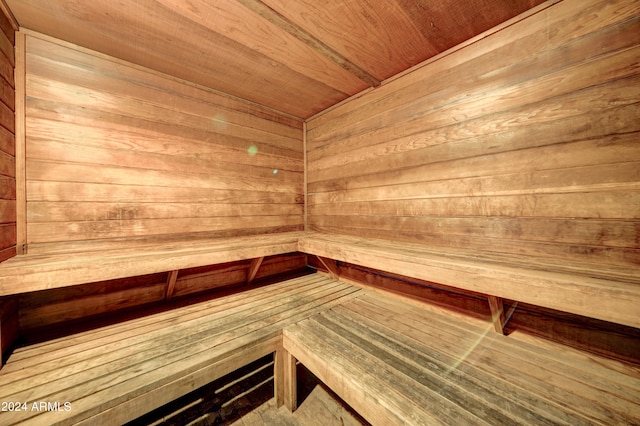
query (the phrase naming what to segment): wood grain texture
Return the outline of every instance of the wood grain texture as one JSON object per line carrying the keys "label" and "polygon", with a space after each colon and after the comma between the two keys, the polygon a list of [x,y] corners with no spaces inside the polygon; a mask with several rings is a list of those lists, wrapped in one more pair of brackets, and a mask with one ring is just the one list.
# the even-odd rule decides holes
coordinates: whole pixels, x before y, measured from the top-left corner
{"label": "wood grain texture", "polygon": [[[82,5],[46,8],[33,4],[20,3],[11,5],[18,15],[22,15],[30,21],[28,28],[102,52],[106,54],[258,103],[298,117],[305,117],[363,89],[367,85],[346,70],[274,24],[236,2],[229,2],[224,5],[213,5],[203,1],[192,2],[188,8],[183,2],[168,0],[154,0],[133,5],[127,10],[106,3],[102,4]],[[297,102],[290,94],[293,87],[307,102]],[[75,35],[85,33],[81,41]],[[105,12],[112,18],[104,20]],[[140,42],[130,44],[135,38]]]}
{"label": "wood grain texture", "polygon": [[587,2],[565,1],[544,9],[475,43],[468,45],[306,122],[308,230],[420,243],[433,248],[456,249],[551,262],[602,265],[603,270],[636,270],[640,264],[639,228],[640,166],[640,124],[638,59],[640,55],[639,7],[636,2],[591,0]]}
{"label": "wood grain texture", "polygon": [[[313,35],[320,38],[357,64],[364,67],[380,80],[388,78],[428,58],[478,34],[542,2],[539,1],[517,1],[498,6],[482,0],[465,6],[455,2],[409,1],[377,2],[364,0],[341,2],[324,5],[308,0],[292,3],[282,0],[265,0],[264,2]],[[466,7],[473,8],[474,19],[469,21],[471,13]]]}
{"label": "wood grain texture", "polygon": [[505,316],[504,304],[502,299],[494,296],[488,296],[488,301],[490,309],[492,316],[492,320],[495,331],[500,334],[505,334],[505,327],[506,323]]}
{"label": "wood grain texture", "polygon": [[[124,238],[112,246],[84,242],[73,250],[66,250],[52,254],[35,254],[25,255],[5,262],[0,269],[0,294],[4,295],[71,286],[85,283],[136,276],[222,263],[295,252],[298,246],[299,232],[277,233],[240,237],[236,235],[226,238],[206,236],[197,239],[193,234],[183,235],[177,239],[161,240]],[[246,271],[243,271],[243,282],[246,278]]]}
{"label": "wood grain texture", "polygon": [[63,0],[52,0],[44,4],[35,0],[7,0],[23,27],[223,92],[302,118],[307,118],[400,72],[473,37],[480,37],[496,25],[500,25],[541,4],[544,0],[517,0],[496,3],[484,0],[462,3],[451,0],[440,0],[379,2],[367,0],[340,1],[322,5],[308,0],[298,0],[292,3],[280,0],[240,0],[214,3],[203,0],[141,0],[124,8],[105,0],[69,4]]}
{"label": "wood grain texture", "polygon": [[56,400],[70,401],[74,409],[62,416],[58,413],[25,412],[0,416],[0,423],[27,422],[37,424],[62,422],[92,424],[122,424],[248,363],[277,350],[283,327],[329,308],[359,293],[357,288],[316,276],[307,276],[224,296],[96,329],[39,344],[34,344],[14,352],[2,374],[0,394],[4,398],[33,396],[37,398],[56,395]]}
{"label": "wood grain texture", "polygon": [[257,257],[259,258],[252,259],[252,260],[247,270],[247,278],[246,280],[247,284],[251,284],[254,280],[264,259],[264,257]]}
{"label": "wood grain texture", "polygon": [[50,243],[75,241],[121,239],[139,236],[148,238],[195,233],[227,236],[300,230],[303,226],[303,171],[302,124],[286,116],[210,92],[107,57],[53,42],[32,33],[27,36],[26,170],[28,244],[44,253]]}
{"label": "wood grain texture", "polygon": [[[547,340],[611,358],[637,363],[637,354],[640,350],[640,329],[616,324],[514,301],[504,300],[506,332],[510,339],[527,339],[530,335],[541,336]],[[486,296],[409,277],[341,262],[340,268],[342,280],[382,294],[386,297],[399,299],[405,303],[420,307],[459,320],[475,322],[480,326],[486,327],[492,319]]]}
{"label": "wood grain texture", "polygon": [[336,64],[348,71],[369,86],[376,87],[380,85],[380,80],[373,76],[366,70],[353,63],[346,57],[341,55],[321,40],[313,36],[302,28],[297,26],[291,21],[263,2],[259,0],[237,0],[246,8],[259,15],[272,24],[291,35]]}
{"label": "wood grain texture", "polygon": [[[51,335],[55,331],[68,330],[72,327],[81,327],[85,322],[103,318],[108,319],[124,312],[137,312],[148,306],[162,306],[167,296],[168,273],[159,273],[147,275],[124,278],[28,293],[19,294],[21,336],[28,341],[41,340],[43,336]],[[175,280],[171,300],[182,300],[186,297],[240,286],[244,284],[249,260],[181,269]],[[256,276],[256,282],[276,276],[305,269],[304,255],[298,254],[273,256],[266,258],[259,272]]]}
{"label": "wood grain texture", "polygon": [[640,284],[636,268],[606,267],[594,262],[571,263],[564,261],[549,261],[531,256],[495,254],[469,249],[436,247],[418,243],[368,237],[356,237],[334,234],[309,233],[299,240],[299,251],[366,267],[373,268],[469,291],[505,298],[634,327],[640,326],[637,308],[640,297]]}
{"label": "wood grain texture", "polygon": [[173,270],[168,273],[165,289],[165,300],[169,300],[172,298],[175,291],[175,288],[179,270]]}
{"label": "wood grain texture", "polygon": [[464,419],[465,424],[541,424],[548,423],[589,424],[635,424],[639,419],[637,382],[640,378],[637,366],[623,366],[606,358],[536,339],[525,341],[491,332],[488,324],[481,325],[422,307],[412,306],[379,294],[365,292],[355,298],[285,329],[283,346],[294,356],[330,387],[366,419],[374,424],[448,424],[452,418]]}

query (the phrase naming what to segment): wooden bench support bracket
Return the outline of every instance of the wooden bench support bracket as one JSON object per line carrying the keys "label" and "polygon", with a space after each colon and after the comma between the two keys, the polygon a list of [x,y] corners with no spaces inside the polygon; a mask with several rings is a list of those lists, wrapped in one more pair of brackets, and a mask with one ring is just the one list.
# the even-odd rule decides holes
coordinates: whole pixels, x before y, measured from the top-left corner
{"label": "wooden bench support bracket", "polygon": [[330,276],[334,279],[338,279],[340,275],[339,270],[337,264],[335,260],[320,256],[316,256],[318,259],[322,264],[329,272]]}
{"label": "wooden bench support bracket", "polygon": [[495,331],[501,334],[505,335],[505,324],[506,326],[505,317],[503,299],[498,297],[489,295],[488,300],[492,318],[492,322],[494,326]]}
{"label": "wooden bench support bracket", "polygon": [[168,275],[165,294],[165,300],[168,301],[172,298],[175,291],[175,288],[178,274],[179,270],[173,270],[168,273]]}
{"label": "wooden bench support bracket", "polygon": [[252,260],[248,270],[247,280],[247,284],[251,284],[254,280],[259,269],[264,259],[264,257],[259,257]]}

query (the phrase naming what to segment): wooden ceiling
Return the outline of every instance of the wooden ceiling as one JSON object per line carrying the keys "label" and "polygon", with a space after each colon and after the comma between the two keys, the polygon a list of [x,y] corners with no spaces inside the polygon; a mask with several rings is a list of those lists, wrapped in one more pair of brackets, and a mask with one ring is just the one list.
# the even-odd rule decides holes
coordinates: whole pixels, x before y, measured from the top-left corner
{"label": "wooden ceiling", "polygon": [[21,26],[279,110],[300,118],[306,118],[344,99],[388,78],[543,2],[543,0],[184,0],[5,0]]}

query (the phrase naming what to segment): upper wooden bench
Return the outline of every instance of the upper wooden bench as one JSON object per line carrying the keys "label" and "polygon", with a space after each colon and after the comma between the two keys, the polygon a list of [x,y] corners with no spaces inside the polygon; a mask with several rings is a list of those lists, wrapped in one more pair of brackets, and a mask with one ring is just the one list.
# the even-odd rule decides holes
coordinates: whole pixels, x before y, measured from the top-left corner
{"label": "upper wooden bench", "polygon": [[496,255],[431,247],[419,244],[324,233],[307,233],[299,239],[299,251],[327,258],[372,268],[458,288],[612,322],[640,328],[640,267],[624,270],[600,265],[559,262],[555,262],[551,259],[542,259],[519,256]]}
{"label": "upper wooden bench", "polygon": [[31,254],[14,257],[0,264],[0,296],[126,277],[261,257],[298,251],[340,261],[346,262],[501,298],[513,300],[640,328],[640,268],[623,270],[600,265],[558,262],[548,259],[472,252],[431,247],[420,244],[320,233],[291,232],[253,236],[199,240],[159,242],[132,242],[125,246],[121,243],[116,247],[105,246],[100,243],[86,245],[50,254]]}
{"label": "upper wooden bench", "polygon": [[133,240],[111,246],[106,242],[98,242],[69,247],[46,254],[30,254],[17,256],[0,263],[0,296],[107,280],[182,269],[288,253],[297,251],[298,240],[304,233],[298,232],[271,234],[226,238],[156,241],[139,241]]}

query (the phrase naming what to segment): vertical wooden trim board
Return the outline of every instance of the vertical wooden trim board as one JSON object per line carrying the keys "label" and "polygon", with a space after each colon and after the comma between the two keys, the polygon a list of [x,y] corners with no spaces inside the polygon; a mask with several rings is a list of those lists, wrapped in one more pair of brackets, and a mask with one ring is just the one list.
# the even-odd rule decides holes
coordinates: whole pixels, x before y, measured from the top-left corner
{"label": "vertical wooden trim board", "polygon": [[16,33],[15,48],[16,55],[15,62],[15,90],[16,94],[15,103],[15,139],[16,145],[15,149],[16,167],[16,229],[17,239],[16,244],[18,254],[27,254],[27,216],[26,193],[26,104],[26,38],[24,33],[20,31]]}
{"label": "vertical wooden trim board", "polygon": [[17,27],[14,18],[4,3],[0,2],[0,60],[0,195],[0,262],[15,256],[17,252],[16,247],[16,153],[15,128],[15,31]]}
{"label": "vertical wooden trim board", "polygon": [[304,230],[307,231],[308,229],[308,211],[307,207],[308,203],[308,186],[307,163],[307,123],[303,121],[303,153],[304,175]]}

